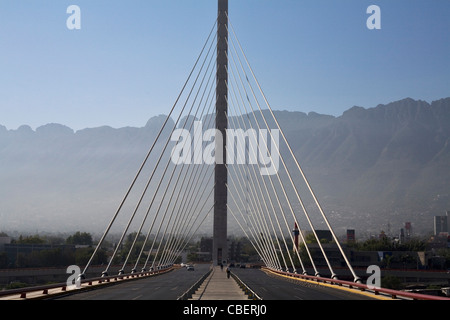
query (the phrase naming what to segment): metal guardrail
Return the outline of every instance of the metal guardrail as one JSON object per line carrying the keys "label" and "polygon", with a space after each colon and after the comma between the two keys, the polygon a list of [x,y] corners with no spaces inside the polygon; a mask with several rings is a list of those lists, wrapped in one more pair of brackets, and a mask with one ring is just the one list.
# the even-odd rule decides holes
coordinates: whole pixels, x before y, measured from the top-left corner
{"label": "metal guardrail", "polygon": [[262,298],[260,297],[249,287],[235,274],[233,273],[231,273],[231,275],[236,282],[237,282],[240,287],[249,298],[249,299],[254,300],[262,300]]}
{"label": "metal guardrail", "polygon": [[264,267],[263,269],[265,269],[273,273],[281,275],[287,277],[296,279],[300,279],[312,281],[318,283],[324,283],[340,287],[345,286],[351,289],[355,288],[361,291],[371,292],[375,295],[385,294],[389,296],[393,299],[400,297],[416,300],[450,300],[450,298],[421,294],[402,291],[383,288],[370,288],[365,284],[341,280],[300,274],[296,274],[288,272],[279,271]]}
{"label": "metal guardrail", "polygon": [[[113,284],[124,281],[136,280],[140,278],[149,277],[158,275],[166,273],[171,271],[175,268],[173,267],[163,269],[159,270],[136,273],[129,273],[120,275],[99,277],[81,280],[81,285],[85,284],[86,286],[82,288],[70,290],[74,292],[74,293],[84,289],[85,290],[94,288],[94,286],[102,285]],[[20,295],[20,299],[26,299],[28,294],[34,293],[41,292],[41,299],[46,298],[51,296],[49,291],[55,289],[61,289],[58,291],[58,295],[68,293],[69,287],[73,287],[73,285],[71,286],[66,283],[59,283],[53,284],[40,286],[28,287],[15,289],[0,291],[0,297]],[[97,283],[96,285],[93,283]]]}
{"label": "metal guardrail", "polygon": [[184,293],[176,300],[186,300],[190,299],[195,292],[196,292],[201,285],[208,277],[211,273],[213,269],[213,267],[211,267],[208,272],[204,275],[193,285]]}

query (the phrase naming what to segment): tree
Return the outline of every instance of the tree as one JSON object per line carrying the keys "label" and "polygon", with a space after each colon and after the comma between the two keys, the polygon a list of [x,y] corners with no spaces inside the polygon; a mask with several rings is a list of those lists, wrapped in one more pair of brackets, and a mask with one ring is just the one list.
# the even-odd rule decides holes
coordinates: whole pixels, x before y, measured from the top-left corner
{"label": "tree", "polygon": [[400,279],[399,278],[389,274],[386,274],[381,280],[381,286],[384,288],[396,290],[401,290],[402,288],[402,284]]}
{"label": "tree", "polygon": [[6,252],[0,252],[0,269],[5,268],[9,267],[8,266],[8,258]]}
{"label": "tree", "polygon": [[426,244],[425,240],[421,239],[411,239],[405,243],[399,244],[395,243],[393,240],[386,237],[382,237],[377,239],[369,239],[361,243],[356,243],[351,246],[357,250],[366,251],[422,251],[426,250]]}
{"label": "tree", "polygon": [[39,237],[38,235],[22,237],[24,236],[20,235],[18,240],[12,242],[16,242],[18,244],[42,244],[46,242],[45,239]]}
{"label": "tree", "polygon": [[81,232],[77,231],[74,235],[69,236],[66,240],[67,245],[68,244],[77,245],[87,245],[91,246],[93,243],[92,237],[91,234],[85,232]]}
{"label": "tree", "polygon": [[[75,253],[75,264],[78,265],[86,265],[89,260],[94,252],[94,248],[80,248],[82,249],[77,249]],[[105,250],[101,248],[101,249],[97,251],[96,255],[93,257],[92,264],[94,265],[98,265],[105,264],[108,262],[107,255]]]}

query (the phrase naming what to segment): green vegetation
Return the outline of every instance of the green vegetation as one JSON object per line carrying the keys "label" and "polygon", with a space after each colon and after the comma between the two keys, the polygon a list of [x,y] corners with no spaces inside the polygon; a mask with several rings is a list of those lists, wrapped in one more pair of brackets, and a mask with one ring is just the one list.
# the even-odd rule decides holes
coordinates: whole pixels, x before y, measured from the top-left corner
{"label": "green vegetation", "polygon": [[440,256],[444,258],[445,259],[445,263],[444,268],[448,270],[450,269],[450,249],[440,248],[442,249],[438,249],[435,251],[437,256]]}
{"label": "green vegetation", "polygon": [[93,243],[92,237],[91,234],[84,232],[82,233],[78,231],[73,235],[69,236],[66,240],[67,245],[68,244],[79,245],[87,245],[91,246]]}
{"label": "green vegetation", "polygon": [[392,275],[387,274],[386,276],[382,277],[381,282],[381,287],[388,289],[399,290],[403,289],[402,281],[397,277]]}
{"label": "green vegetation", "polygon": [[19,244],[42,244],[46,243],[46,241],[45,239],[40,237],[37,235],[30,236],[24,237],[21,234],[17,240],[12,240],[12,243]]}
{"label": "green vegetation", "polygon": [[422,251],[426,251],[426,241],[422,239],[414,238],[408,241],[401,244],[393,241],[387,237],[380,238],[374,239],[369,239],[365,241],[361,242],[356,242],[352,244],[347,245],[355,250],[362,251]]}
{"label": "green vegetation", "polygon": [[18,289],[22,288],[29,287],[29,284],[22,282],[12,282],[4,287],[4,289],[9,290]]}
{"label": "green vegetation", "polygon": [[[48,237],[36,235],[25,236],[21,235],[16,239],[11,239],[11,244],[16,246],[6,251],[0,252],[0,269],[11,268],[32,268],[55,267],[65,267],[69,265],[85,265],[92,255],[94,250],[92,237],[89,233],[81,232],[77,232],[66,239],[55,237]],[[106,250],[100,249],[93,260],[92,264],[101,264],[107,262]],[[4,232],[2,236],[7,236]]]}

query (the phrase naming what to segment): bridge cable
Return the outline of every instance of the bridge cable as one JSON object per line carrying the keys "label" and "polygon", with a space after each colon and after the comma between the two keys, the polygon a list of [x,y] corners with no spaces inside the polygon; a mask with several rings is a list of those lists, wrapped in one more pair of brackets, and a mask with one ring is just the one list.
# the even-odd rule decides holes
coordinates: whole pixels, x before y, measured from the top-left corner
{"label": "bridge cable", "polygon": [[[179,210],[185,214],[189,219],[183,218],[184,224],[178,224],[178,230],[184,230],[184,235],[182,234],[178,241],[178,246],[184,246],[183,242],[187,237],[190,231],[195,224],[198,218],[198,214],[193,222],[192,221],[193,213],[198,211],[198,206],[200,203],[199,201],[195,201],[195,198],[201,199],[203,195],[206,190],[207,184],[203,182],[205,181],[206,175],[203,175],[201,182],[198,181],[205,168],[208,166],[201,166],[201,171],[198,176],[197,173],[199,167],[197,166],[195,169],[195,181],[190,183],[187,189],[191,191],[189,194],[188,198],[186,198],[187,193],[184,193],[181,202],[182,204]],[[204,186],[203,192],[196,192],[196,189],[202,187],[200,186]],[[211,170],[209,177],[206,181],[211,181],[212,175],[214,172]],[[193,181],[192,176],[193,170],[190,173],[189,181]],[[209,117],[209,125],[213,119],[212,117]],[[210,111],[212,104],[211,104],[208,111]],[[194,188],[189,187],[193,184]],[[208,199],[209,195],[205,198]],[[212,189],[210,193],[214,190]],[[174,207],[177,205],[175,203]],[[193,195],[196,195],[194,198]]]}
{"label": "bridge cable", "polygon": [[[245,54],[243,51],[239,41],[235,36],[237,42],[248,66],[263,98],[270,112],[270,113],[276,124],[296,165],[304,180],[319,210],[337,245],[347,265],[354,277],[354,282],[360,281],[359,277],[355,273],[342,248],[339,241],[336,236],[333,229],[330,224],[310,184],[304,172],[300,166],[285,136],[283,131],[280,126],[258,82]],[[331,272],[334,279],[336,276],[333,271],[329,262],[323,250],[319,240],[315,232],[314,233],[319,245],[320,246]],[[258,104],[259,109],[262,116],[265,122],[265,118]],[[234,35],[235,35],[233,27],[230,21],[231,28]],[[297,192],[296,188],[293,189]],[[289,173],[288,175],[291,180]]]}
{"label": "bridge cable", "polygon": [[[269,200],[281,234],[283,234],[279,222],[277,215],[274,213],[276,212],[271,198],[268,191],[267,186],[263,178],[260,180],[262,180],[267,196]],[[240,116],[238,117],[242,119],[244,129],[248,132],[248,128],[245,124],[244,118],[244,114],[242,111],[239,103],[235,103],[239,108],[239,112]],[[273,221],[270,214],[268,214],[270,222],[278,243],[280,250],[281,246],[279,243],[278,237],[276,235],[276,231],[273,225]],[[236,96],[236,90],[234,90],[233,82],[230,82],[229,87],[234,94],[236,101],[238,100]],[[258,186],[261,194],[262,192],[261,188],[261,184],[259,181],[258,176],[253,168],[255,178],[258,182]],[[262,159],[262,149],[258,140],[257,141],[257,150],[259,151],[259,155]],[[242,98],[242,94],[238,86],[239,95],[243,104],[246,105]],[[251,151],[256,157],[253,144],[249,143],[249,144],[252,149]],[[263,199],[267,212],[269,212],[266,201],[264,196]],[[250,119],[247,112],[246,116],[249,121],[249,126],[252,127]],[[234,78],[237,84],[236,78],[233,72],[231,72]],[[287,243],[286,245],[285,240],[283,237],[285,246],[287,249]],[[293,268],[294,268],[294,264],[290,258]],[[281,256],[285,262],[284,255]],[[291,252],[287,251],[289,255],[289,257]],[[286,261],[285,266],[287,270]],[[231,105],[234,107],[234,104]],[[233,95],[232,98],[233,100]],[[261,137],[262,139],[262,134]]]}
{"label": "bridge cable", "polygon": [[[153,219],[151,226],[148,230],[147,235],[145,239],[143,248],[147,242],[157,217],[162,204],[169,185],[175,171],[176,167],[175,165],[169,182],[164,192],[164,195],[160,202],[157,212]],[[147,215],[152,207],[157,193],[161,185],[162,179],[167,171],[168,167],[171,162],[170,157],[165,167],[164,172],[152,199],[152,200],[147,210]],[[194,84],[191,89],[188,97],[184,105],[182,110],[179,115],[177,120],[175,123],[173,130],[175,129],[181,117],[182,113],[186,106],[188,101],[192,94],[195,85],[200,77],[200,73],[199,72],[196,79]],[[165,215],[164,215],[159,228],[158,233],[155,238],[153,242],[152,247],[149,252],[151,252],[160,230],[161,226],[164,221]],[[164,149],[165,150],[168,144],[171,140],[170,136],[166,142]],[[206,58],[203,63],[200,71],[205,67]],[[188,114],[190,114],[193,108],[194,104],[193,103]],[[200,92],[200,87],[197,92],[195,100]],[[211,45],[208,52],[208,56],[211,49]],[[186,123],[186,121],[183,125],[183,130]],[[141,250],[140,256],[143,252],[141,248]],[[202,81],[204,80],[205,76],[204,76]],[[161,159],[162,153],[159,159]],[[143,267],[145,268],[146,263]],[[157,166],[159,164],[159,160],[158,162]],[[148,257],[146,262],[148,262]]]}
{"label": "bridge cable", "polygon": [[[335,276],[335,274],[330,263],[316,232],[305,206],[292,179],[291,175],[284,161],[284,158],[280,152],[278,145],[275,142],[274,145],[281,160],[290,182],[296,194],[300,204],[311,227],[313,233],[321,250],[325,260],[332,274],[333,279]],[[269,127],[255,94],[253,88],[250,83],[247,74],[246,79],[259,110],[264,121],[266,127]],[[242,65],[240,58],[237,56],[241,66],[241,68],[246,75],[245,70]],[[275,141],[271,131],[269,131],[270,135],[271,135],[272,141]],[[253,110],[252,110],[256,122],[258,122]],[[246,59],[245,55],[241,47],[241,51]],[[316,276],[320,274],[316,271]],[[300,226],[300,224],[296,221],[297,225]],[[233,48],[235,48],[233,41]],[[248,60],[246,64],[248,65]],[[310,256],[310,257],[312,261],[312,257]]]}
{"label": "bridge cable", "polygon": [[[144,192],[141,197],[139,202],[124,231],[118,245],[115,250],[112,258],[109,263],[107,268],[103,273],[107,273],[109,267],[113,259],[116,254],[119,247],[131,223],[138,208],[149,185],[152,180],[157,168],[158,167],[168,145],[172,138],[168,137],[165,144],[162,152],[161,152],[157,162],[145,188]],[[172,130],[173,131],[176,127],[187,104],[187,100],[189,99],[196,84],[200,75],[200,73],[204,66],[206,59],[205,59],[193,85],[181,111],[180,112]],[[159,181],[155,193],[155,197],[161,185],[166,171],[170,162],[170,158]],[[136,239],[139,235],[139,233],[136,233]],[[121,273],[124,271],[122,270],[119,272]],[[209,55],[209,51],[208,53],[207,57]],[[211,50],[211,45],[210,48]]]}
{"label": "bridge cable", "polygon": [[138,170],[127,191],[125,195],[120,203],[118,208],[113,216],[104,233],[98,243],[80,276],[82,278],[84,277],[93,260],[94,257],[103,243],[112,226],[123,206],[148,160],[167,123],[171,116],[178,102],[186,88],[200,60],[212,34],[215,29],[216,24],[218,20],[216,20],[200,53],[193,67],[190,72],[188,77],[183,86],[181,91],[178,96],[163,124],[156,137],[151,147]]}
{"label": "bridge cable", "polygon": [[[188,193],[187,190],[190,190],[189,195],[189,199],[192,199],[192,196],[195,192],[189,186],[193,185],[196,186],[197,184],[193,183],[193,179],[197,179],[201,175],[196,175],[192,178],[192,174],[194,173],[194,170],[189,170],[189,177],[187,180],[188,187],[185,187],[186,178],[188,177],[188,173],[184,174],[183,180],[180,187],[180,190],[186,188],[184,193],[179,192],[175,201],[173,205],[173,210],[183,213],[181,215],[172,226],[171,232],[168,240],[165,245],[163,252],[167,252],[169,250],[176,250],[176,246],[179,245],[176,240],[174,235],[178,234],[179,231],[185,226],[184,222],[186,222],[186,214],[189,218],[190,215],[186,209],[182,208],[175,210],[181,195],[181,204],[186,205],[185,197]],[[211,86],[204,106],[199,119],[203,118],[206,105],[208,104],[209,98],[214,87]],[[211,109],[212,104],[210,100],[208,113]],[[198,165],[195,168],[195,175],[198,171]],[[206,188],[200,196],[200,200],[201,199]],[[197,119],[197,114],[193,117]],[[193,128],[191,123],[191,127],[189,131]],[[206,168],[203,165],[202,168]],[[197,202],[198,207],[199,202]],[[198,185],[202,186],[203,184]],[[205,176],[204,174],[203,180]],[[171,203],[171,201],[168,202]]]}
{"label": "bridge cable", "polygon": [[[276,175],[288,204],[292,216],[295,222],[300,226],[295,216],[294,211],[283,184],[277,171]],[[303,237],[303,232],[300,232],[300,235],[307,251],[314,269],[317,275],[318,273],[306,242]],[[294,246],[297,256],[299,260],[302,265],[303,273],[306,272],[301,261],[300,255],[296,247]],[[256,124],[259,130],[261,130],[259,123],[253,111],[253,108],[250,108],[252,112]],[[269,176],[269,180],[271,183],[272,188],[276,193],[276,188],[274,187],[271,174]],[[242,78],[239,72],[237,72],[241,83],[242,88],[246,88],[243,84]],[[263,139],[265,146],[265,150],[269,150],[265,140]],[[246,93],[247,100],[250,105],[252,105],[248,97],[248,93]],[[274,163],[272,155],[269,153],[272,163]],[[236,64],[234,59],[232,55],[232,60],[235,66]],[[291,234],[291,239],[294,244],[294,242]],[[243,105],[246,110],[245,102]],[[272,135],[272,141],[275,141]],[[268,127],[267,122],[265,127]],[[279,208],[282,208],[281,203]],[[237,66],[236,69],[240,69]],[[279,150],[277,150],[277,151],[279,155]],[[246,111],[248,115],[248,113],[250,112]],[[243,68],[241,63],[242,70]],[[285,219],[285,223],[287,223],[286,221]],[[281,153],[280,156],[281,158]]]}
{"label": "bridge cable", "polygon": [[[187,181],[188,185],[185,190],[190,190],[189,195],[186,191],[181,198],[181,207],[177,210],[182,212],[183,214],[181,217],[173,227],[172,235],[178,234],[179,230],[187,230],[187,226],[191,223],[192,216],[191,213],[192,211],[196,212],[199,202],[192,203],[194,194],[200,194],[199,200],[203,197],[207,185],[203,182],[206,176],[207,175],[203,175],[202,181],[198,184],[198,179],[200,178],[203,171],[206,166],[200,166],[202,168],[200,174],[197,175],[198,170],[199,166],[196,165],[195,170],[190,170],[188,182]],[[196,192],[195,189],[202,186],[206,186],[201,194]],[[173,206],[175,208],[180,198],[180,193]],[[179,247],[181,238],[177,241],[173,244]],[[186,178],[186,175],[182,183],[182,188],[185,184]],[[211,100],[208,112],[211,110],[212,102]],[[209,95],[210,95],[213,88],[212,86]],[[213,117],[209,117],[211,123],[212,118]],[[213,172],[211,170],[210,179]],[[196,203],[196,207],[192,206]],[[192,174],[195,174],[193,179]],[[188,219],[185,218],[187,215]],[[197,181],[192,181],[195,179]],[[189,186],[194,186],[193,188]],[[185,197],[188,195],[188,198]],[[174,238],[173,236],[170,238]]]}
{"label": "bridge cable", "polygon": [[[263,244],[269,251],[269,255],[272,255],[272,261],[274,262],[276,259],[275,249],[274,245],[271,240],[270,233],[268,230],[267,222],[262,212],[265,211],[257,204],[264,203],[266,208],[266,212],[268,212],[267,204],[264,197],[261,201],[259,194],[255,189],[256,182],[254,183],[252,175],[249,169],[250,163],[246,167],[245,165],[247,179],[249,178],[252,180],[250,184],[253,187],[250,192],[252,201],[251,202],[255,212],[260,218],[255,220],[256,225],[260,225],[259,229],[261,234],[263,234],[266,240]],[[239,176],[243,179],[242,169],[240,170],[241,166],[237,163],[237,167],[239,170],[240,175],[237,177],[239,181]],[[233,122],[235,128],[237,128],[233,118],[231,118],[230,122]],[[245,159],[245,154],[242,154],[240,160]],[[254,166],[251,166],[255,175],[256,175]],[[243,152],[242,148],[238,148],[238,151]],[[274,246],[270,251],[270,245]],[[252,143],[248,144],[253,147]],[[240,183],[241,187],[242,189],[242,183]],[[257,185],[260,187],[259,182]],[[244,190],[241,191],[245,194]],[[258,197],[258,200],[255,198]]]}
{"label": "bridge cable", "polygon": [[[277,222],[278,228],[281,235],[283,234],[276,212],[274,205],[268,191],[267,186],[263,178],[262,181],[264,186],[265,192],[270,203],[272,211]],[[266,197],[262,196],[263,201],[266,208],[266,212],[268,212],[268,216],[279,248],[282,253],[281,245],[278,238],[277,233],[273,224],[273,221],[269,212],[266,201]],[[242,121],[242,126],[247,133],[249,128],[245,125],[245,121],[243,119],[243,114],[241,109],[240,112],[240,117]],[[258,182],[258,186],[261,194],[263,193],[261,189],[261,185],[257,176],[259,176],[255,173],[255,169],[253,168],[254,175]],[[236,93],[231,82],[231,90],[237,101]],[[285,259],[284,255],[281,255],[284,263],[286,271],[287,269],[287,263]],[[251,151],[254,155],[255,152],[254,147],[250,142],[249,144],[252,149]],[[235,104],[240,108],[238,101],[236,104],[232,103],[233,110],[237,111],[234,107]],[[290,252],[287,250],[292,265],[294,268],[294,264],[290,256]],[[258,142],[257,150],[261,153],[262,151],[260,147]],[[282,237],[285,245],[287,249],[287,246],[284,237]],[[233,100],[233,95],[232,98]]]}
{"label": "bridge cable", "polygon": [[[163,233],[161,241],[159,243],[156,255],[158,255],[160,248],[164,238],[173,215],[173,211],[172,211]],[[155,238],[155,241],[158,235],[164,219],[165,219],[169,206],[168,204],[165,211],[159,228],[157,234]],[[190,111],[189,114],[191,114],[192,108],[198,97],[199,92],[200,94],[200,89],[197,93]],[[168,203],[170,204],[171,201],[174,194],[175,188],[172,191],[172,193]],[[172,179],[175,172],[175,167],[171,175],[170,179],[169,184]],[[200,103],[203,99],[207,88],[206,86],[201,99]],[[204,81],[206,77],[206,73],[202,80],[200,87],[201,89],[202,87],[203,81]],[[161,201],[157,211],[158,213],[160,209],[163,202],[164,201]],[[168,189],[167,187],[164,193],[163,198],[164,198]],[[187,140],[183,140],[183,145],[185,145]],[[195,114],[196,116],[200,106],[200,104]],[[177,182],[178,183],[180,176],[181,175],[178,175]],[[210,63],[207,68],[208,70],[212,60],[210,60]],[[184,163],[181,170],[183,170],[185,164]],[[191,129],[193,124],[194,123],[191,123]],[[163,176],[166,173],[164,172]],[[154,260],[153,265],[155,262]],[[209,79],[208,82],[209,84]]]}

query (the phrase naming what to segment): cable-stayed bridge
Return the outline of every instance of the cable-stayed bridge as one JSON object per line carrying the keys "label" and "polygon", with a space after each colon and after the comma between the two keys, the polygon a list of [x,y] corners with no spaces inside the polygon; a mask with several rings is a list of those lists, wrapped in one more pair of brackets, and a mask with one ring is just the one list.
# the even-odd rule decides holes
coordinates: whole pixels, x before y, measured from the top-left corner
{"label": "cable-stayed bridge", "polygon": [[[380,288],[376,278],[370,285],[356,273],[341,245],[309,181],[276,118],[238,38],[228,15],[228,0],[219,0],[217,18],[183,86],[153,142],[113,215],[88,262],[73,279],[74,287],[69,297],[76,299],[269,299],[348,299],[382,298],[435,299],[430,296],[409,294]],[[226,269],[231,262],[228,255],[228,227],[232,224],[238,226],[258,254],[262,268],[255,270],[233,269],[229,279]],[[193,239],[205,228],[211,229],[213,239],[212,265],[196,265],[193,274],[179,267],[180,258]],[[104,245],[113,227],[122,231],[108,264],[94,277],[90,276],[95,258]],[[21,289],[17,293],[22,299],[33,297],[33,292],[41,299],[52,293],[68,295],[68,286],[50,286],[25,292]],[[120,267],[112,265],[129,234],[134,237],[127,254],[120,256]],[[325,228],[332,237],[331,244],[323,244],[317,230]],[[96,287],[95,291],[78,290]],[[305,237],[314,240],[312,245]]]}
{"label": "cable-stayed bridge", "polygon": [[[218,17],[182,89],[170,111],[148,153],[97,246],[96,251],[102,246],[103,242],[119,215],[129,217],[111,260],[113,260],[128,233],[136,230],[136,236],[129,252],[134,251],[139,236],[144,233],[145,239],[135,263],[130,265],[128,254],[119,273],[140,271],[153,270],[173,264],[208,217],[213,215],[213,250],[212,257],[214,265],[228,262],[227,235],[228,218],[238,224],[268,268],[306,274],[304,258],[300,256],[298,240],[305,245],[305,229],[312,233],[334,279],[336,275],[316,232],[313,219],[323,219],[355,280],[359,280],[348,261],[331,226],[293,152],[257,80],[229,19],[227,1],[219,1]],[[306,244],[304,248],[315,275],[320,275],[309,248]],[[130,212],[124,208],[132,198],[138,200],[128,206],[135,209]],[[142,190],[138,190],[138,179],[145,179]],[[156,161],[147,161],[154,152],[158,152]],[[298,228],[299,240],[292,233],[294,225]],[[156,249],[155,256],[144,254],[145,248],[152,252]],[[102,275],[109,275],[109,264]],[[142,176],[148,166],[149,176]],[[170,135],[162,135],[164,130],[169,130]],[[83,273],[91,266],[89,261]],[[169,125],[171,116],[176,120]],[[156,151],[158,143],[162,147]],[[131,230],[133,223],[137,229]]]}

